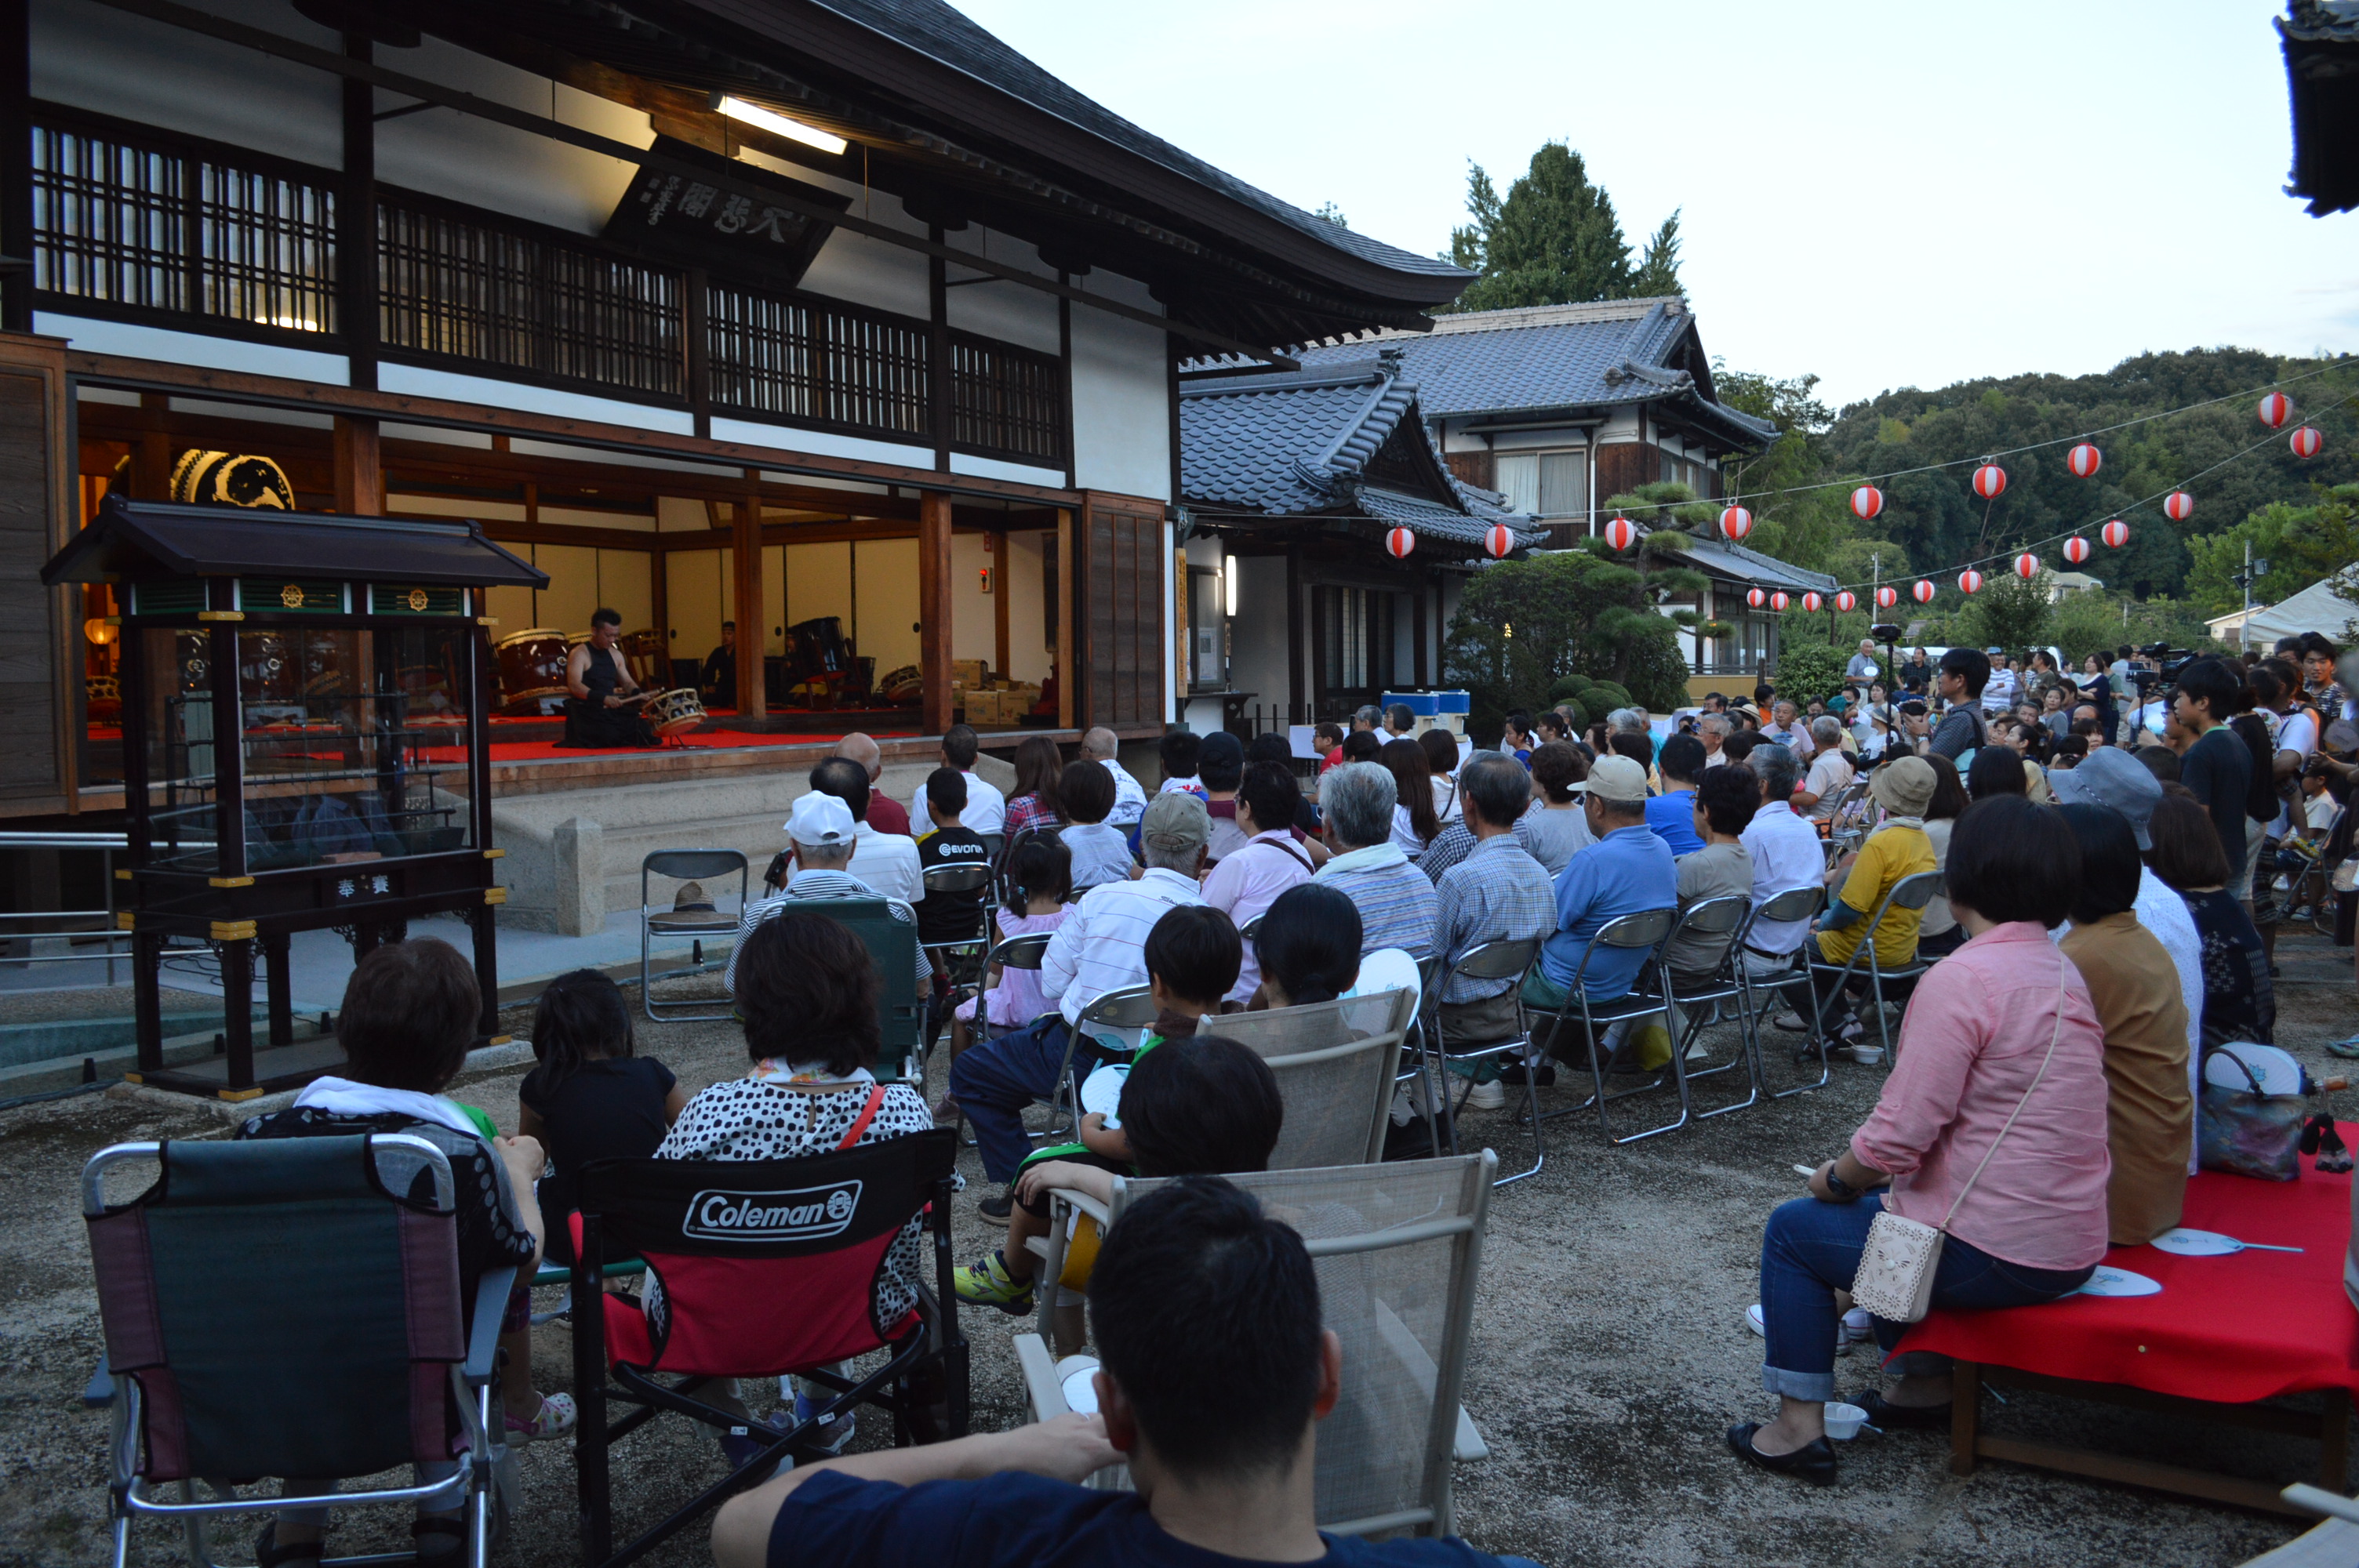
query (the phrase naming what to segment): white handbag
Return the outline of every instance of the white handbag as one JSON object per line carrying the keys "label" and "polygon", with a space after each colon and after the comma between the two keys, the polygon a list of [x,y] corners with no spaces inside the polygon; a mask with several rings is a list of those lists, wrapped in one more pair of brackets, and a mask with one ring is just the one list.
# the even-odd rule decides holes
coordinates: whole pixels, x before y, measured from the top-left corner
{"label": "white handbag", "polygon": [[1920,1321],[1928,1311],[1949,1224],[2046,1074],[2060,1039],[2066,988],[2060,967],[2057,1010],[2049,1047],[2038,1073],[1972,1175],[1957,1194],[1939,1227],[1902,1217],[1886,1206],[1874,1217],[1851,1289],[1854,1303],[1876,1317],[1901,1324]]}

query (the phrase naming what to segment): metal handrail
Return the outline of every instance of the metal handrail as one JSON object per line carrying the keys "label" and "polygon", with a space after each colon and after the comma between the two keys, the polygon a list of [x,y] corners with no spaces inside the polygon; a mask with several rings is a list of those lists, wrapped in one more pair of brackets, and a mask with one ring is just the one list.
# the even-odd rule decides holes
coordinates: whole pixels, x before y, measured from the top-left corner
{"label": "metal handrail", "polygon": [[[115,984],[114,966],[131,955],[117,944],[128,943],[131,934],[117,928],[115,852],[129,852],[128,834],[56,832],[0,832],[0,849],[96,849],[103,855],[103,878],[106,892],[106,907],[96,910],[16,911],[9,913],[8,921],[38,921],[98,919],[104,923],[100,928],[62,931],[0,932],[0,938],[8,944],[26,943],[27,951],[21,957],[10,955],[5,961],[13,963],[103,961],[107,965],[106,984]],[[101,952],[38,952],[33,946],[43,941],[82,942],[88,946],[93,939],[103,947]]]}

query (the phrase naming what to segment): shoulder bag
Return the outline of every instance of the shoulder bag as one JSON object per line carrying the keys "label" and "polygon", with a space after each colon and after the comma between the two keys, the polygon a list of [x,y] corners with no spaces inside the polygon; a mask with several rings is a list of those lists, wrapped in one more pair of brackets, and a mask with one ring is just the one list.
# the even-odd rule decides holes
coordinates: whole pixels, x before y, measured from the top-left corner
{"label": "shoulder bag", "polygon": [[1969,1179],[1958,1192],[1939,1227],[1903,1217],[1886,1207],[1874,1217],[1851,1290],[1855,1303],[1876,1317],[1902,1324],[1920,1321],[1928,1311],[1949,1224],[2046,1075],[2059,1042],[2065,998],[2064,960],[2060,955],[2056,1019],[2048,1052],[2038,1073]]}

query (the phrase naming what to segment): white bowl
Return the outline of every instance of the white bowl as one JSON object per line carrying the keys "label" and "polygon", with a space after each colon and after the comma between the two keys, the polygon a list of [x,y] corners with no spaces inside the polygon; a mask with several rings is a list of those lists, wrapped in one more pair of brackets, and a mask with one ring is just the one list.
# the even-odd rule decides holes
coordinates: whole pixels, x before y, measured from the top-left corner
{"label": "white bowl", "polygon": [[1849,1441],[1854,1438],[1866,1420],[1866,1412],[1860,1407],[1847,1403],[1832,1401],[1825,1404],[1823,1417],[1826,1434],[1834,1441]]}

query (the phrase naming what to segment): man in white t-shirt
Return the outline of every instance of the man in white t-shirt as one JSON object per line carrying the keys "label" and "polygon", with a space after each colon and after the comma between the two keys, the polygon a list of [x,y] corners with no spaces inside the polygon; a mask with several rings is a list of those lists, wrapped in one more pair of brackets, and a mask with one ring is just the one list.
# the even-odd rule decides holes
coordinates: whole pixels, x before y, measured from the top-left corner
{"label": "man in white t-shirt", "polygon": [[1105,819],[1107,825],[1126,832],[1136,825],[1147,806],[1148,797],[1145,786],[1118,762],[1119,740],[1109,728],[1096,727],[1085,732],[1079,746],[1082,759],[1099,762],[1113,777],[1115,784],[1115,803]]}
{"label": "man in white t-shirt", "polygon": [[[979,736],[968,724],[953,724],[944,734],[940,747],[941,764],[955,769],[966,776],[968,803],[961,816],[962,825],[978,835],[989,837],[1005,831],[1006,804],[1002,792],[973,772],[979,751]],[[925,787],[922,783],[910,799],[908,808],[912,823],[928,821]]]}

